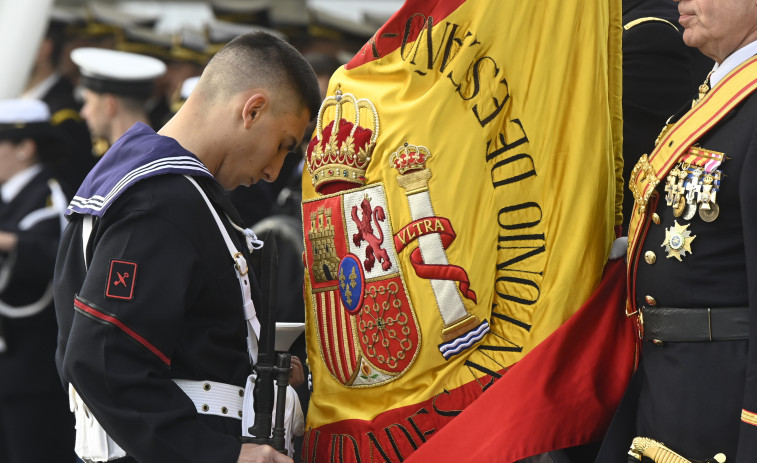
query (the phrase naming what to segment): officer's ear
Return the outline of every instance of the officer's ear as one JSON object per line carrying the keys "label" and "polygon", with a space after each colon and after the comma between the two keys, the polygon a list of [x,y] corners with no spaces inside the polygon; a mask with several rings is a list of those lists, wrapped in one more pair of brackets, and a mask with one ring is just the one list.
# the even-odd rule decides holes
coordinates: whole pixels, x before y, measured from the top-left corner
{"label": "officer's ear", "polygon": [[262,92],[254,92],[245,102],[242,113],[242,118],[244,122],[244,127],[247,129],[251,127],[253,123],[258,121],[263,111],[269,107],[269,99],[267,95]]}

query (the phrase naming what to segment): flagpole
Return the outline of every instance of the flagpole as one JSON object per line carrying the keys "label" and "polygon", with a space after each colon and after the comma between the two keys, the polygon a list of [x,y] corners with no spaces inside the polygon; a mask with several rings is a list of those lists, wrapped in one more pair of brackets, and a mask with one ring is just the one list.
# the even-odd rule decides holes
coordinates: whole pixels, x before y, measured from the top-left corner
{"label": "flagpole", "polygon": [[0,98],[14,98],[20,96],[24,89],[29,76],[49,20],[49,14],[53,4],[53,0],[0,0]]}

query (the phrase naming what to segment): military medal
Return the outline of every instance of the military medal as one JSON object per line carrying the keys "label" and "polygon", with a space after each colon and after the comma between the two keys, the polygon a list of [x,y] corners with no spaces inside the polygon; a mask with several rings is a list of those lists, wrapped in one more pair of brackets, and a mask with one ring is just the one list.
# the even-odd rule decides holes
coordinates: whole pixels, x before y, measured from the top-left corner
{"label": "military medal", "polygon": [[686,253],[692,253],[691,247],[691,243],[696,237],[696,235],[691,236],[691,232],[688,228],[690,224],[680,225],[674,220],[674,225],[666,229],[666,236],[662,245],[668,253],[667,258],[674,257],[680,261],[682,261],[682,257],[685,257]]}
{"label": "military medal", "polygon": [[683,196],[679,196],[676,201],[673,208],[674,216],[677,217],[681,217],[684,211],[686,206],[686,202],[684,197]]}
{"label": "military medal", "polygon": [[719,206],[715,201],[716,195],[719,188],[721,174],[720,170],[715,172],[706,174],[703,179],[702,190],[699,197],[700,206],[699,207],[699,212],[700,218],[706,222],[712,222],[719,216]]}
{"label": "military medal", "polygon": [[704,222],[713,222],[719,216],[719,206],[716,202],[716,197],[719,190],[722,173],[718,168],[725,158],[725,154],[693,146],[677,165],[671,170],[666,179],[665,194],[666,204],[672,208],[675,217],[681,217],[686,220],[691,220],[698,213]]}

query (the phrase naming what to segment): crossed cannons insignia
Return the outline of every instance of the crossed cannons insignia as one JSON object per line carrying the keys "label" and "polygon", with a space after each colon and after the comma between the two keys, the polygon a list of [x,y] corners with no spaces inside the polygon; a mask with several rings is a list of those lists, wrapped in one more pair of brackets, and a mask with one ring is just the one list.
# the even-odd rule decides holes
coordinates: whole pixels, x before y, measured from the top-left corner
{"label": "crossed cannons insignia", "polygon": [[[428,189],[431,172],[425,165],[431,155],[428,149],[406,143],[388,157],[391,168],[397,171],[397,182],[407,197],[412,222],[393,232],[386,187],[383,183],[366,184],[365,172],[370,162],[379,132],[378,112],[371,102],[337,90],[336,95],[325,100],[318,115],[315,138],[310,141],[307,154],[307,165],[315,190],[323,196],[303,202],[303,223],[305,243],[304,259],[310,282],[313,312],[321,357],[331,374],[342,384],[352,387],[369,387],[387,383],[400,376],[412,365],[421,347],[421,333],[403,272],[399,263],[399,255],[406,252],[416,275],[429,281],[443,325],[442,333],[436,341],[441,355],[446,359],[465,351],[484,337],[489,330],[487,320],[480,321],[466,309],[462,298],[477,302],[464,268],[449,263],[446,252],[456,236],[450,220],[435,216]],[[419,245],[411,251],[409,245],[415,242]]]}

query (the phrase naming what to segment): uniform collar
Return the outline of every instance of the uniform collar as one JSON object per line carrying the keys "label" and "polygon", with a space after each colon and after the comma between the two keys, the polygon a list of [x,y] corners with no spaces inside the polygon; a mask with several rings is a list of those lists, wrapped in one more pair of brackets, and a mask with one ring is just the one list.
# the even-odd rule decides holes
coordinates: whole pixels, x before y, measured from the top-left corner
{"label": "uniform collar", "polygon": [[739,49],[730,55],[720,64],[716,63],[710,77],[710,87],[712,88],[716,86],[718,82],[734,69],[757,53],[757,41],[754,41]]}
{"label": "uniform collar", "polygon": [[54,85],[56,84],[61,77],[61,75],[59,72],[55,72],[49,76],[39,83],[32,88],[23,93],[22,98],[27,99],[43,99]]}
{"label": "uniform collar", "polygon": [[133,126],[111,147],[90,172],[80,186],[69,206],[66,215],[74,213],[102,216],[110,205],[125,191],[139,181],[156,175],[167,174],[177,174],[208,177],[213,177],[203,163],[194,154],[184,149],[175,139],[157,134],[149,126],[138,122]]}
{"label": "uniform collar", "polygon": [[14,175],[0,187],[0,195],[6,204],[11,202],[32,179],[44,168],[39,164],[35,164]]}

